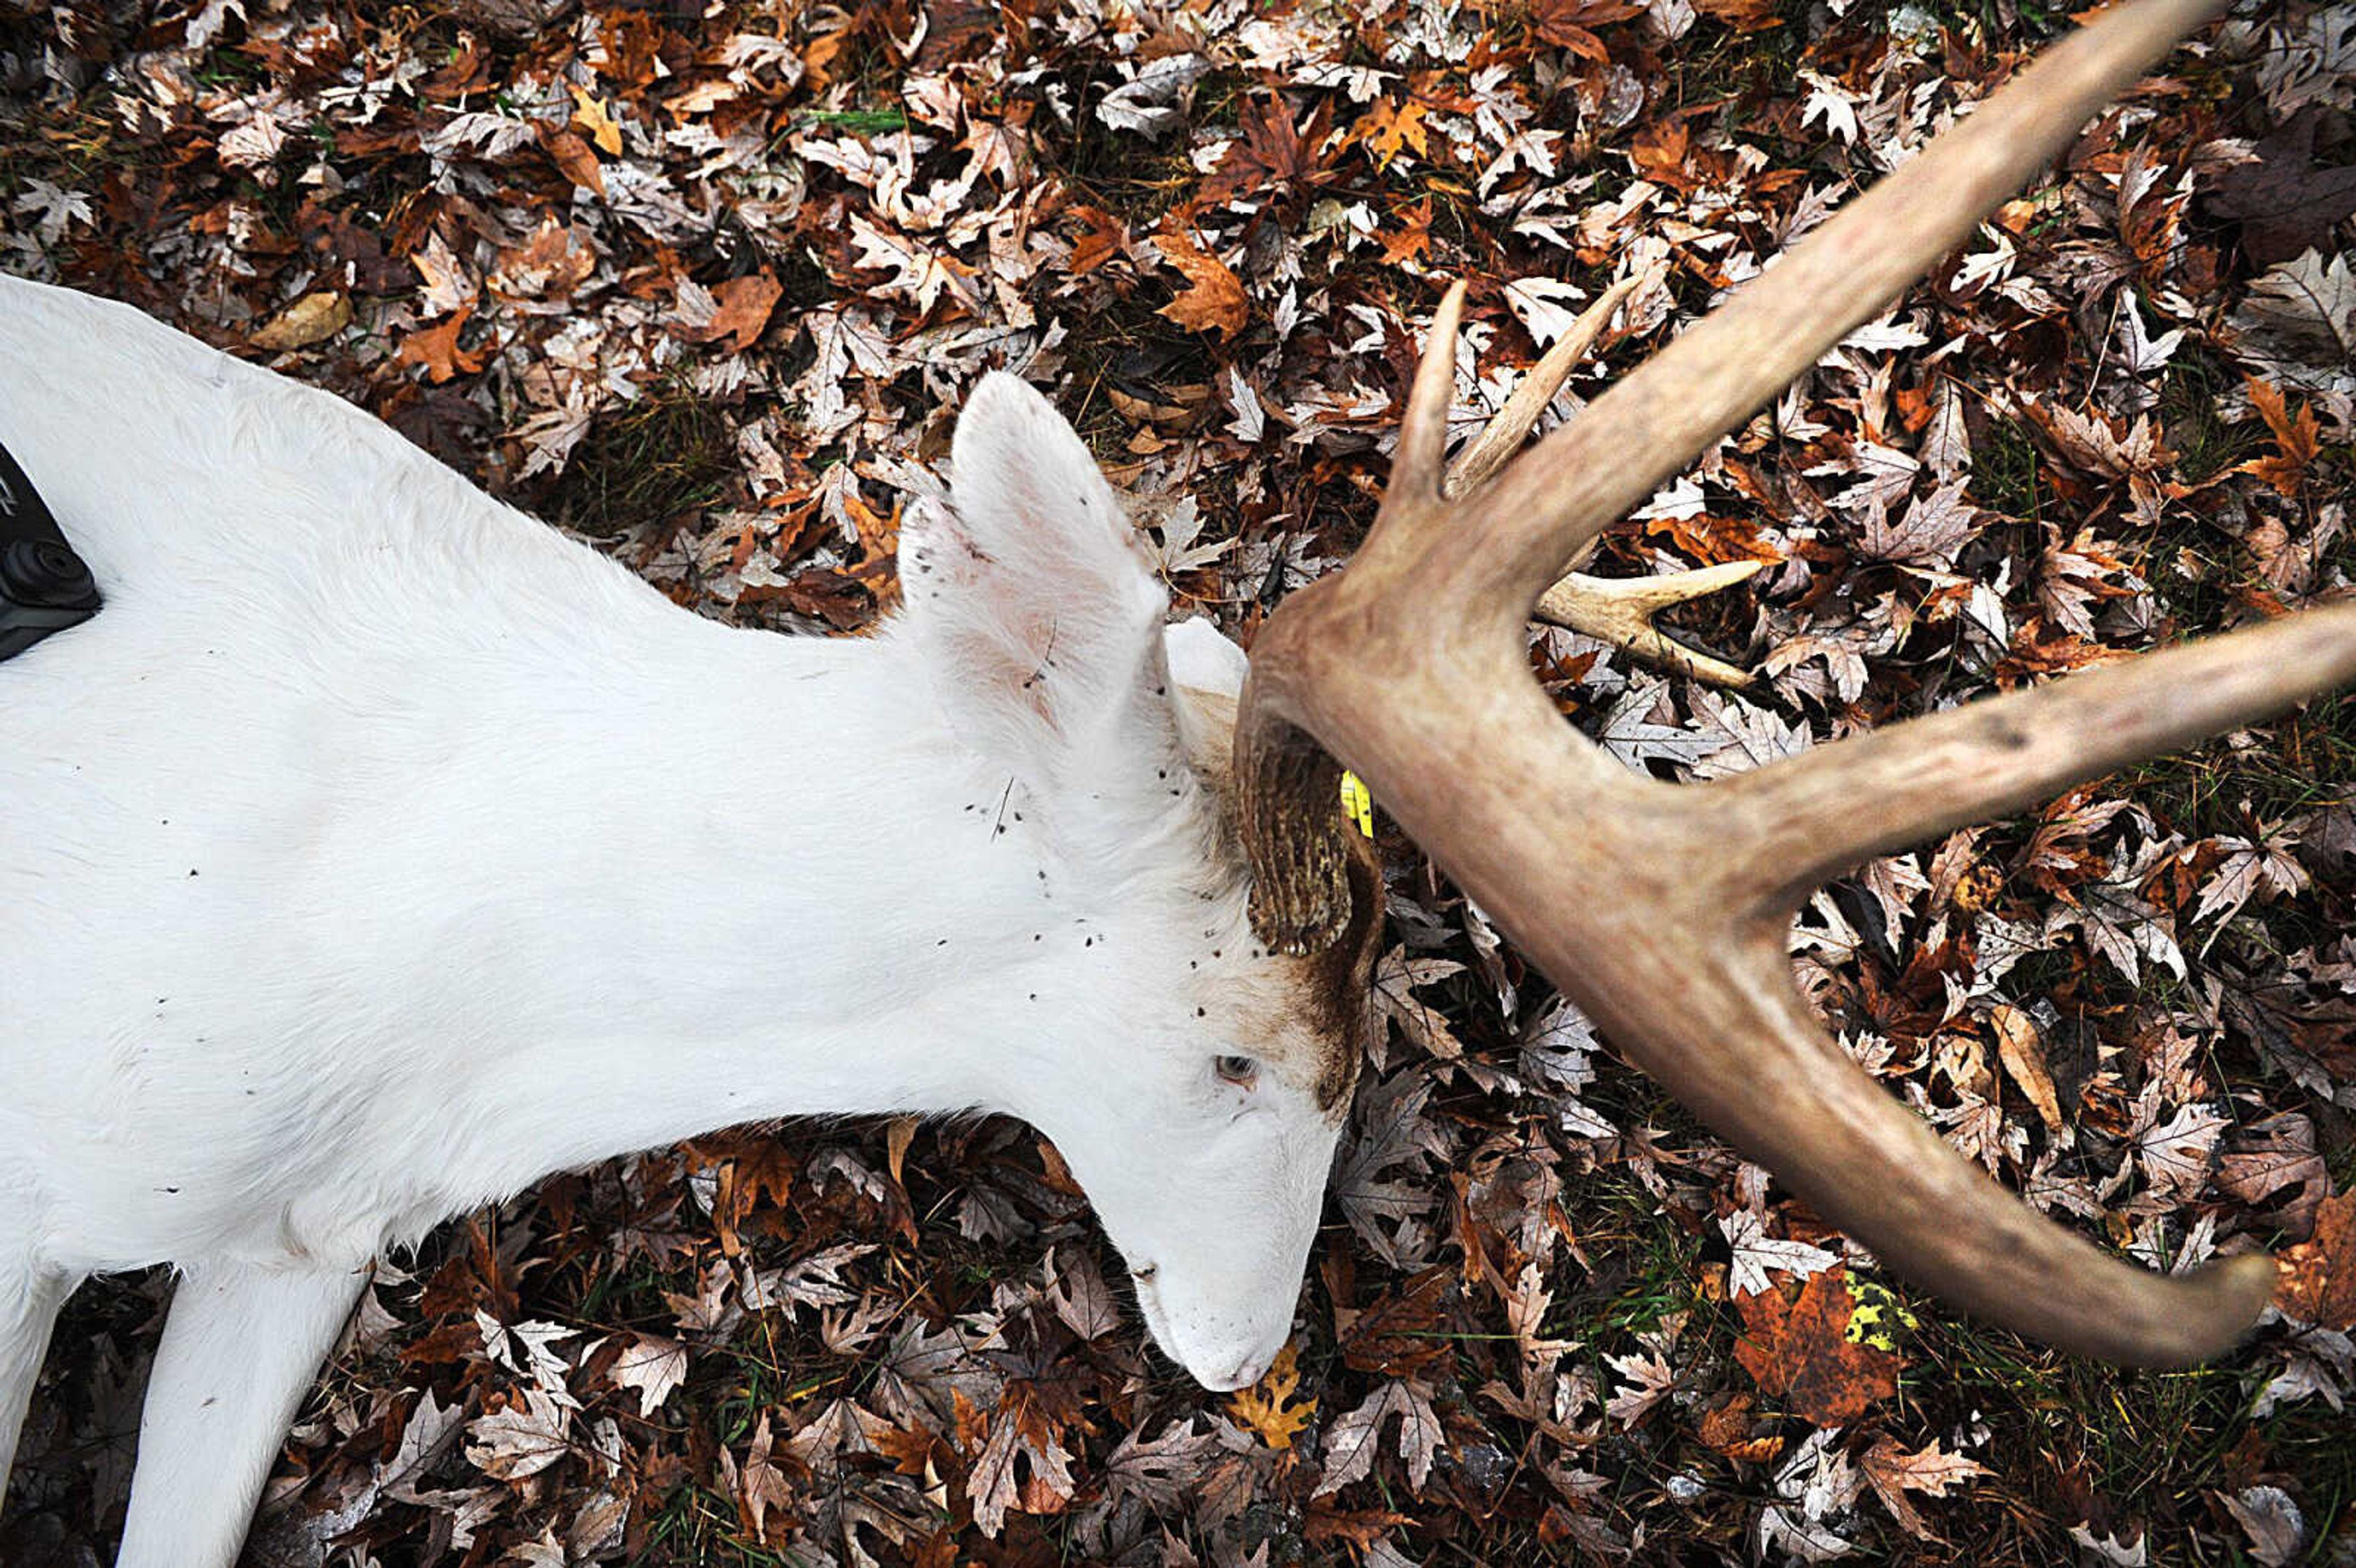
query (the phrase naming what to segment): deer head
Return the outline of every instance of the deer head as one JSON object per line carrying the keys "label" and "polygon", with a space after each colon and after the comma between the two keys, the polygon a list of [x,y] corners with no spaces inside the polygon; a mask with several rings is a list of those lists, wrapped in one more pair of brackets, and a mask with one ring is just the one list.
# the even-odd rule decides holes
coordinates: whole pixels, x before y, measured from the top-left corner
{"label": "deer head", "polygon": [[1058,997],[1054,1021],[1009,1042],[1022,1067],[997,1076],[994,1098],[1053,1138],[1129,1265],[1144,1317],[1158,1345],[1210,1389],[1255,1382],[1287,1339],[1329,1168],[1356,1075],[1381,884],[1363,846],[1344,848],[1353,906],[1333,942],[1312,955],[1280,955],[1252,935],[1248,916],[1248,866],[1227,799],[1234,717],[1245,674],[1244,654],[1201,620],[1164,628],[1168,595],[1148,568],[1120,505],[1080,440],[1042,396],[1014,376],[991,375],[971,395],[954,438],[954,507],[925,508],[904,534],[901,558],[909,606],[898,634],[912,638],[952,734],[1009,785],[998,809],[1044,840],[1044,918],[1084,924],[1085,986]]}

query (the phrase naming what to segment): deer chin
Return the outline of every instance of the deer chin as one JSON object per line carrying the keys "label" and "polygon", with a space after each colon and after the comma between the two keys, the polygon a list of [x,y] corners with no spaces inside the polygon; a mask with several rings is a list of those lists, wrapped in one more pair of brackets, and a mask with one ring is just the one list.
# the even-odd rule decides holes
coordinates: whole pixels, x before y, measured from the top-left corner
{"label": "deer chin", "polygon": [[1161,1300],[1157,1278],[1132,1276],[1141,1316],[1157,1348],[1184,1369],[1205,1390],[1226,1393],[1248,1388],[1258,1381],[1290,1337],[1290,1324],[1288,1315],[1270,1341],[1243,1350],[1231,1344],[1195,1344],[1196,1336],[1182,1330]]}

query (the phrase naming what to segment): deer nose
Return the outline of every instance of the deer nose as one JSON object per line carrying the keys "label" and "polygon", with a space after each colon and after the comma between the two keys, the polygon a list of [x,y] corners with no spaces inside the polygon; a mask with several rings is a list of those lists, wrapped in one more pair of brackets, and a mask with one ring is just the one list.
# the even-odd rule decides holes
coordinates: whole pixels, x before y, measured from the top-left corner
{"label": "deer nose", "polygon": [[1273,1359],[1269,1353],[1260,1352],[1254,1354],[1235,1365],[1230,1372],[1215,1380],[1205,1380],[1206,1386],[1215,1392],[1232,1392],[1248,1388],[1258,1382],[1266,1372]]}

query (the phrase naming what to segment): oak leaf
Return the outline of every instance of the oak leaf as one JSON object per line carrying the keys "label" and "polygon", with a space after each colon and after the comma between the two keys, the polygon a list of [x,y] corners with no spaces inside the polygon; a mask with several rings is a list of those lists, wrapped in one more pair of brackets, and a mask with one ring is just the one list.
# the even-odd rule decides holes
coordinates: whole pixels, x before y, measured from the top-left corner
{"label": "oak leaf", "polygon": [[460,373],[472,374],[481,370],[487,357],[487,350],[467,351],[459,345],[460,333],[473,313],[473,305],[465,305],[442,323],[410,333],[402,340],[395,358],[398,363],[422,365],[430,381],[436,385],[445,383]]}
{"label": "oak leaf", "polygon": [[620,128],[606,103],[576,83],[570,88],[577,108],[571,124],[585,133],[596,148],[610,156],[617,156],[624,151]]}
{"label": "oak leaf", "polygon": [[1737,1297],[1749,1333],[1735,1346],[1735,1357],[1765,1393],[1783,1397],[1789,1412],[1822,1428],[1854,1423],[1875,1402],[1896,1395],[1900,1357],[1845,1337],[1855,1304],[1843,1268],[1809,1276],[1796,1301],[1787,1302],[1779,1290]]}

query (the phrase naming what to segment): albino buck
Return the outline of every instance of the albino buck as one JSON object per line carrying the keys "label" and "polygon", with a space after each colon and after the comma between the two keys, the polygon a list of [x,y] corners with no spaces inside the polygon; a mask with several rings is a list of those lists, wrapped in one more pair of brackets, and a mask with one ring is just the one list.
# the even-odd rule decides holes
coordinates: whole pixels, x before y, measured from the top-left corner
{"label": "albino buck", "polygon": [[2092,1355],[2175,1364],[2226,1348],[2267,1299],[2272,1264],[2247,1257],[2184,1280],[2147,1275],[2032,1217],[1869,1081],[1815,1024],[1790,985],[1783,942],[1797,898],[1843,868],[2189,740],[2260,718],[2356,673],[2356,607],[2318,612],[1838,744],[1704,787],[1638,779],[1580,741],[1528,677],[1524,618],[1591,538],[1892,297],[2211,8],[2203,0],[2140,0],[2076,37],[1568,425],[1498,472],[1527,414],[1442,474],[1461,291],[1440,306],[1376,527],[1353,564],[1280,606],[1249,659],[1202,625],[1163,626],[1165,601],[1084,447],[1035,392],[1006,375],[983,380],[958,424],[952,506],[906,534],[907,613],[868,641],[797,640],[714,625],[469,486],[342,402],[228,359],[119,306],[21,283],[0,287],[0,431],[92,563],[108,607],[0,667],[0,1461],[5,1471],[58,1304],[82,1276],[170,1260],[182,1275],[148,1392],[121,1563],[213,1568],[230,1563],[283,1430],[381,1249],[548,1173],[728,1125],[794,1113],[1003,1110],[1054,1137],[1129,1264],[1152,1338],[1209,1388],[1253,1381],[1284,1341],[1355,1071],[1380,880],[1333,805],[1339,757],[1623,1051],[1895,1267],[1991,1318]]}

